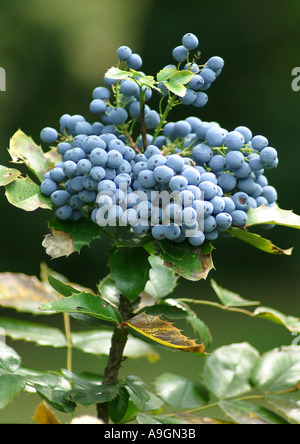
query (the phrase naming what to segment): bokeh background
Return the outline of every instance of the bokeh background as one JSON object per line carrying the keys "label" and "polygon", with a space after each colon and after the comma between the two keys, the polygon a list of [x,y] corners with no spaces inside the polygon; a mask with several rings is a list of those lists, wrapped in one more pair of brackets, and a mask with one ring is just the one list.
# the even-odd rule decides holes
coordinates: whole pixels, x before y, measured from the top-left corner
{"label": "bokeh background", "polygon": [[[222,75],[209,91],[209,102],[205,108],[199,109],[184,106],[176,108],[170,118],[175,121],[193,114],[205,120],[215,120],[230,131],[239,125],[249,126],[255,134],[264,134],[278,151],[280,160],[279,167],[268,174],[269,180],[278,190],[280,207],[300,213],[299,188],[300,144],[300,93],[292,90],[292,69],[300,65],[300,3],[292,0],[236,0],[226,1],[139,0],[79,0],[75,2],[70,0],[0,0],[0,66],[6,69],[8,91],[0,93],[0,164],[7,164],[9,160],[7,149],[10,138],[19,127],[39,143],[39,131],[46,126],[58,127],[59,117],[65,113],[86,115],[87,120],[95,121],[88,108],[93,88],[103,84],[103,75],[107,68],[116,63],[116,49],[123,44],[130,46],[141,55],[144,61],[143,69],[148,74],[154,74],[165,65],[172,62],[171,51],[180,43],[183,33],[192,32],[199,36],[203,61],[214,55],[219,55],[227,61]],[[258,300],[287,314],[299,315],[299,274],[300,240],[299,231],[279,227],[262,233],[282,248],[295,247],[292,257],[268,255],[234,239],[223,239],[215,244],[214,261],[216,269],[210,276],[223,286],[239,293],[245,298]],[[41,262],[46,262],[51,268],[64,274],[70,279],[92,288],[107,272],[107,244],[95,241],[90,248],[84,248],[81,254],[53,261],[47,256],[41,244],[51,213],[40,211],[29,214],[10,206],[4,196],[4,190],[0,190],[0,272],[9,271],[39,276]],[[262,320],[255,320],[202,307],[198,313],[209,326],[213,335],[213,348],[234,342],[248,341],[261,352],[283,345],[289,345],[295,337],[281,327]],[[161,358],[156,364],[149,364],[146,359],[138,362],[125,361],[120,376],[135,373],[149,384],[165,370],[198,380],[203,360],[191,356],[160,350]],[[22,356],[24,366],[42,369],[57,369],[65,367],[65,351],[48,349],[18,342],[9,342]],[[30,423],[34,409],[39,403],[39,397],[23,394],[0,413],[0,423],[11,422]],[[208,282],[189,283],[182,280],[174,295],[197,298],[215,298]],[[74,371],[87,370],[102,373],[106,360],[78,353],[74,354]],[[48,324],[62,326],[60,318],[47,318]],[[0,316],[16,316],[16,312],[0,309]]]}

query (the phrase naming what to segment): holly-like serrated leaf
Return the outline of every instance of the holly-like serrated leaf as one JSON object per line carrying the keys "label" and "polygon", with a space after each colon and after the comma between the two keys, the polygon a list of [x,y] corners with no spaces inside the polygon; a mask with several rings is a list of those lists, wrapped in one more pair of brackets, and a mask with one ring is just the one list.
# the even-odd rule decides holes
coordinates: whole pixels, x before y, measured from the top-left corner
{"label": "holly-like serrated leaf", "polygon": [[59,299],[57,293],[51,289],[50,285],[46,282],[41,282],[34,276],[28,276],[23,274],[6,272],[8,273],[0,273],[0,306],[7,308],[11,308],[23,312],[28,312],[36,314],[41,314],[38,308],[41,304]]}
{"label": "holly-like serrated leaf", "polygon": [[164,261],[160,257],[155,255],[151,255],[148,260],[151,266],[149,273],[149,280],[146,285],[145,290],[149,295],[155,299],[160,299],[169,295],[173,292],[177,284],[178,278],[172,270],[164,265]]}
{"label": "holly-like serrated leaf", "polygon": [[197,281],[202,279],[206,279],[209,273],[214,267],[212,259],[211,252],[204,253],[203,248],[190,248],[186,243],[180,244],[176,244],[173,242],[164,241],[159,243],[161,250],[160,255],[164,261],[164,265],[172,269],[177,274],[191,281]]}
{"label": "holly-like serrated leaf", "polygon": [[26,379],[20,375],[15,374],[5,373],[0,371],[0,409],[4,408],[8,404],[25,388],[26,383]]}
{"label": "holly-like serrated leaf", "polygon": [[41,147],[35,144],[31,137],[27,136],[25,133],[20,130],[18,130],[10,140],[9,153],[14,163],[24,163],[35,176],[42,182],[44,175],[48,171],[61,161],[61,157],[56,149],[51,150],[47,153],[44,153]]}
{"label": "holly-like serrated leaf", "polygon": [[203,354],[205,352],[205,348],[204,344],[196,344],[196,342],[186,337],[172,324],[159,318],[158,316],[151,316],[143,312],[123,324],[126,325],[138,332],[140,334],[162,345],[179,351],[188,352],[199,354]]}
{"label": "holly-like serrated leaf", "polygon": [[112,67],[105,73],[105,77],[116,80],[121,80],[125,79],[132,78],[132,73],[131,75],[130,71],[125,71],[120,69],[116,67]]}
{"label": "holly-like serrated leaf", "polygon": [[6,196],[9,202],[16,207],[26,211],[34,211],[39,208],[46,209],[52,209],[52,203],[50,199],[42,194],[39,186],[35,183],[28,177],[25,178],[21,177],[17,177],[13,182],[9,183],[6,187]]}
{"label": "holly-like serrated leaf", "polygon": [[111,269],[111,274],[115,282],[117,289],[125,296],[132,301],[136,299],[144,289],[148,279],[150,266],[148,260],[148,253],[142,248],[137,249],[133,248],[116,248],[110,254],[109,265]]}
{"label": "holly-like serrated leaf", "polygon": [[176,95],[180,97],[184,97],[186,93],[186,89],[185,85],[191,81],[194,75],[195,74],[188,70],[177,70],[169,77],[168,81],[163,81],[162,83],[172,92]]}
{"label": "holly-like serrated leaf", "polygon": [[17,352],[12,348],[6,344],[4,342],[0,341],[0,372],[3,370],[8,373],[12,373],[14,372],[20,367],[21,363],[21,359]]}
{"label": "holly-like serrated leaf", "polygon": [[211,280],[211,284],[216,294],[224,306],[233,307],[239,307],[248,306],[259,305],[260,303],[261,302],[244,299],[239,295],[231,291],[225,289],[220,286],[213,280]]}
{"label": "holly-like serrated leaf", "polygon": [[17,179],[21,174],[21,172],[16,169],[10,168],[0,165],[0,186],[5,186]]}
{"label": "holly-like serrated leaf", "polygon": [[170,67],[172,68],[165,68],[159,71],[157,75],[157,80],[158,82],[162,82],[170,79],[175,72],[177,72],[177,68],[173,67],[174,68]]}
{"label": "holly-like serrated leaf", "polygon": [[205,349],[207,349],[211,346],[212,342],[212,336],[210,331],[208,327],[197,315],[189,306],[181,302],[176,299],[171,299],[167,298],[165,302],[172,305],[174,308],[176,307],[185,313],[185,317],[184,318],[187,323],[191,326],[196,334],[200,336],[201,340],[205,346]]}
{"label": "holly-like serrated leaf", "polygon": [[281,225],[297,229],[300,229],[300,216],[294,213],[290,210],[283,210],[277,206],[269,207],[263,205],[257,208],[250,208],[247,214],[248,217],[247,226],[250,226],[264,224],[272,224]]}
{"label": "holly-like serrated leaf", "polygon": [[79,221],[75,222],[54,220],[49,223],[51,234],[45,236],[45,238],[42,244],[46,250],[46,253],[53,258],[68,256],[75,252],[79,252],[85,246],[89,246],[91,242],[100,237],[100,227],[92,222],[93,221],[83,218]]}
{"label": "holly-like serrated leaf", "polygon": [[259,235],[255,233],[239,228],[235,228],[233,227],[226,231],[233,236],[267,253],[281,255],[291,255],[293,248],[286,249],[284,250],[274,245],[270,240],[266,239]]}
{"label": "holly-like serrated leaf", "polygon": [[114,323],[118,323],[121,321],[120,316],[117,310],[112,306],[103,300],[100,296],[96,296],[90,293],[78,293],[74,295],[69,297],[64,297],[58,301],[48,303],[40,306],[41,311],[48,311],[58,313],[79,313],[87,315],[106,321]]}

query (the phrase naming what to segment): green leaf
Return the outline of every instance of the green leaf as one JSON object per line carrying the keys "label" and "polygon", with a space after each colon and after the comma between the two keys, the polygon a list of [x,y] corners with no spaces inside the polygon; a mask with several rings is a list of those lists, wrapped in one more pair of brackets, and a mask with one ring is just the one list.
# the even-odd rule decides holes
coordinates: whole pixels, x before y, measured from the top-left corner
{"label": "green leaf", "polygon": [[43,305],[39,308],[43,311],[53,311],[57,313],[79,313],[84,314],[106,321],[115,323],[119,323],[121,321],[120,316],[115,308],[103,300],[100,296],[96,296],[92,294],[88,293],[79,293],[69,297],[64,297],[58,301],[51,302]]}
{"label": "green leaf", "polygon": [[206,360],[203,371],[203,381],[206,387],[219,399],[224,399],[239,396],[251,390],[252,386],[251,379],[251,375],[254,367],[257,363],[259,358],[259,353],[247,343],[241,343],[222,347],[213,352]]}
{"label": "green leaf", "polygon": [[220,401],[218,404],[225,414],[238,424],[287,424],[287,422],[283,419],[271,411],[259,405],[250,402],[240,401]]}
{"label": "green leaf", "polygon": [[148,393],[146,388],[146,384],[139,378],[136,376],[128,376],[125,381],[125,385],[128,392],[132,401],[138,409],[142,412],[145,408],[146,404],[150,399],[150,397]]}
{"label": "green leaf", "polygon": [[238,307],[249,306],[258,305],[261,303],[257,301],[253,301],[241,298],[240,295],[237,294],[231,291],[225,289],[220,286],[213,280],[211,280],[211,285],[215,292],[218,297],[224,306],[233,307]]}
{"label": "green leaf", "polygon": [[20,367],[21,363],[21,359],[20,357],[15,350],[10,347],[4,343],[5,342],[0,341],[0,371],[2,370],[1,369],[7,372],[12,373],[14,372]]}
{"label": "green leaf", "polygon": [[116,248],[110,254],[109,265],[111,269],[111,273],[114,280],[119,291],[131,301],[134,301],[140,294],[143,291],[148,280],[150,266],[148,260],[148,253],[142,248],[137,249],[127,248]]}
{"label": "green leaf", "polygon": [[264,393],[273,394],[284,391],[294,389],[300,383],[300,349],[299,351],[292,347],[286,347],[279,350],[277,349],[271,351],[264,354],[258,362],[253,374],[253,381]]}
{"label": "green leaf", "polygon": [[33,140],[23,132],[19,129],[10,140],[9,153],[14,163],[24,163],[28,167],[31,172],[33,172],[40,182],[42,182],[44,175],[48,171],[61,161],[61,157],[55,148],[46,153],[44,153],[41,147],[35,144]]}
{"label": "green leaf", "polygon": [[204,253],[204,246],[201,248],[192,248],[185,243],[179,244],[175,244],[174,242],[164,241],[159,243],[161,250],[160,255],[164,261],[164,265],[172,269],[177,274],[191,281],[196,281],[207,278],[209,272],[214,268],[210,251]]}
{"label": "green leaf", "polygon": [[300,319],[292,316],[288,316],[272,308],[266,307],[257,307],[252,315],[257,316],[255,317],[266,319],[272,322],[278,323],[278,324],[282,325],[290,331],[292,332],[295,331],[300,331]]}
{"label": "green leaf", "polygon": [[178,278],[172,270],[164,265],[164,261],[158,256],[151,255],[148,259],[151,266],[149,273],[149,280],[146,285],[145,290],[149,295],[155,299],[160,299],[167,296],[174,291],[177,284]]}
{"label": "green leaf", "polygon": [[80,293],[80,291],[65,283],[53,277],[54,276],[50,276],[49,275],[48,280],[53,289],[63,296],[68,297],[74,295],[72,294]]}
{"label": "green leaf", "polygon": [[100,237],[100,227],[89,219],[83,218],[77,222],[67,221],[59,221],[57,218],[49,223],[51,234],[46,236],[42,244],[46,250],[46,253],[53,258],[57,258],[70,255],[75,252],[79,253],[84,246],[89,246],[91,242]]}
{"label": "green leaf", "polygon": [[118,423],[122,420],[126,413],[128,408],[129,402],[129,394],[125,387],[123,386],[119,386],[118,389],[118,394],[116,398],[112,400],[109,404],[108,410],[109,412],[109,416],[113,422],[113,423],[117,424]]}
{"label": "green leaf", "polygon": [[34,388],[41,398],[57,410],[66,413],[70,413],[75,409],[76,405],[72,400],[68,399],[68,395],[71,389],[70,383],[63,377],[59,375],[53,374],[49,372],[40,372],[35,375],[34,374],[30,375],[29,373],[27,380]]}
{"label": "green leaf", "polygon": [[289,421],[295,421],[296,423],[300,423],[300,391],[299,391],[276,395],[268,395],[266,399],[271,406],[275,408],[277,412],[284,415]]}
{"label": "green leaf", "polygon": [[26,211],[34,211],[39,208],[46,209],[52,209],[52,204],[51,200],[43,195],[40,190],[40,187],[36,184],[28,177],[25,178],[19,177],[12,182],[7,185],[5,194],[9,202],[16,207]]}
{"label": "green leaf", "polygon": [[20,171],[0,165],[0,186],[5,186],[17,179],[21,174]]}
{"label": "green leaf", "polygon": [[106,277],[99,283],[98,288],[99,292],[103,298],[113,304],[118,305],[119,303],[121,293],[120,292],[117,288],[115,282],[112,277],[113,276],[109,275]]}
{"label": "green leaf", "polygon": [[138,413],[136,417],[137,424],[141,424],[139,425],[145,424],[149,424],[147,425],[154,424],[162,424],[162,422],[161,422],[153,416],[144,414],[145,413]]}
{"label": "green leaf", "polygon": [[190,71],[186,70],[176,70],[176,72],[170,76],[168,81],[163,81],[163,84],[172,92],[177,95],[181,97],[184,97],[186,93],[186,89],[184,85],[185,85],[191,81],[194,75],[195,74]]}
{"label": "green leaf", "polygon": [[41,346],[62,347],[66,346],[66,340],[64,335],[59,329],[41,324],[39,324],[12,318],[0,318],[0,328],[4,328],[5,334],[15,340],[21,340],[29,342],[34,342]]}
{"label": "green leaf", "polygon": [[269,207],[263,205],[257,208],[250,208],[247,214],[248,217],[247,226],[250,226],[262,224],[272,224],[281,225],[297,229],[300,229],[300,216],[295,214],[290,210],[283,210],[277,206]]}
{"label": "green leaf", "polygon": [[104,234],[108,233],[107,234],[113,237],[113,240],[116,247],[130,247],[130,248],[143,246],[148,243],[152,239],[150,234],[140,235],[135,234],[132,229],[133,228],[125,227],[106,227],[103,231]]}
{"label": "green leaf", "polygon": [[125,71],[120,69],[116,67],[112,67],[105,73],[105,77],[112,79],[119,80],[127,79],[131,79],[132,77],[132,73],[131,75],[130,71]]}
{"label": "green leaf", "polygon": [[281,255],[291,255],[293,248],[291,248],[284,250],[274,245],[270,240],[266,239],[255,233],[250,232],[244,229],[231,227],[227,232],[233,236],[267,253]]}
{"label": "green leaf", "polygon": [[[84,332],[72,332],[72,341],[73,347],[84,352],[100,356],[101,355],[109,355],[111,344],[112,331],[106,330],[91,330]],[[124,356],[128,358],[135,359],[145,357],[151,362],[154,362],[158,360],[159,356],[155,350],[148,344],[140,340],[129,335],[124,351]]]}
{"label": "green leaf", "polygon": [[175,411],[186,409],[192,409],[200,407],[208,403],[209,397],[207,390],[204,387],[197,383],[189,380],[183,377],[168,373],[164,373],[155,380],[155,391],[166,403],[173,407]]}
{"label": "green leaf", "polygon": [[177,72],[177,68],[173,67],[175,68],[165,68],[159,71],[157,75],[157,80],[158,82],[162,82],[170,79],[174,73],[175,74]]}
{"label": "green leaf", "polygon": [[12,401],[14,397],[18,395],[25,387],[26,383],[26,379],[19,375],[15,374],[2,373],[0,370],[0,409],[4,408],[8,403]]}

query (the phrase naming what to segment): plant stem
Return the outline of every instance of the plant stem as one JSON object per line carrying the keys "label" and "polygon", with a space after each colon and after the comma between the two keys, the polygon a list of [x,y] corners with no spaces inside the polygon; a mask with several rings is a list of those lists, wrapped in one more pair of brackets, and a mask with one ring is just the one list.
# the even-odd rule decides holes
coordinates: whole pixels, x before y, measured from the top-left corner
{"label": "plant stem", "polygon": [[[104,373],[103,384],[106,385],[116,385],[117,383],[119,370],[124,359],[123,354],[127,342],[128,336],[127,326],[117,326],[114,330],[111,343],[111,346],[107,363]],[[125,296],[121,295],[120,300],[120,306],[119,308],[124,322],[131,318],[133,310],[131,303]],[[97,405],[98,418],[103,420],[105,423],[109,423],[109,413],[108,411],[109,403],[102,403]]]}
{"label": "plant stem", "polygon": [[67,369],[70,371],[72,371],[72,342],[71,335],[70,318],[68,314],[66,313],[63,314],[64,322],[65,334],[66,338],[67,348]]}
{"label": "plant stem", "polygon": [[168,102],[164,112],[161,117],[161,119],[159,125],[157,126],[153,136],[152,143],[154,143],[157,137],[158,137],[161,130],[166,121],[166,119],[168,115],[172,108],[176,106],[179,103],[176,103],[177,99],[177,97],[173,95],[173,96],[168,98]]}
{"label": "plant stem", "polygon": [[147,131],[145,121],[145,95],[144,90],[143,92],[141,88],[140,93],[140,123],[141,127],[142,141],[143,151],[145,151],[147,147]]}

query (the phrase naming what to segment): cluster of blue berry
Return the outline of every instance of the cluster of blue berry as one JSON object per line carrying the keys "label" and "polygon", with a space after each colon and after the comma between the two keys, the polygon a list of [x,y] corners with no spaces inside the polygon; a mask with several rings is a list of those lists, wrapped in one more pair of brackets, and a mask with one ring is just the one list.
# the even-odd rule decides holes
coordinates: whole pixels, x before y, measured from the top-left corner
{"label": "cluster of blue berry", "polygon": [[[240,126],[229,132],[214,122],[205,122],[196,117],[189,117],[182,121],[164,123],[161,134],[157,137],[146,133],[147,147],[143,146],[145,137],[139,135],[135,142],[122,127],[129,117],[137,122],[141,117],[141,89],[136,82],[127,79],[118,81],[105,78],[106,87],[96,87],[89,110],[101,116],[101,122],[90,123],[81,115],[63,115],[60,120],[60,136],[54,128],[44,128],[41,133],[42,142],[52,144],[58,141],[57,148],[63,160],[46,174],[40,188],[44,195],[49,196],[56,207],[56,216],[62,220],[79,220],[83,214],[89,214],[93,221],[103,227],[108,225],[127,226],[135,233],[140,235],[151,232],[154,238],[160,240],[167,239],[177,242],[189,241],[193,246],[200,246],[207,240],[214,240],[231,226],[243,227],[247,222],[247,211],[261,205],[271,206],[276,204],[277,194],[274,187],[269,185],[264,171],[278,166],[277,150],[269,146],[268,140],[262,136],[254,136],[246,126]],[[186,34],[182,40],[182,45],[174,49],[173,56],[177,62],[187,61],[186,69],[195,70],[193,78],[187,86],[186,96],[180,100],[186,104],[200,103],[198,94],[207,89],[220,73],[224,63],[220,57],[213,57],[199,71],[199,66],[188,61],[189,51],[198,47],[198,39],[192,34]],[[126,62],[128,69],[139,69],[142,63],[140,56],[133,54],[130,48],[123,46],[118,49],[117,54],[120,60]],[[146,129],[155,129],[161,122],[161,115],[144,104],[144,116]],[[113,94],[118,94],[118,106],[113,106],[110,101],[111,91],[108,86],[112,87]],[[149,100],[153,90],[148,87],[143,90],[145,101]],[[195,95],[195,102],[190,98]]]}

